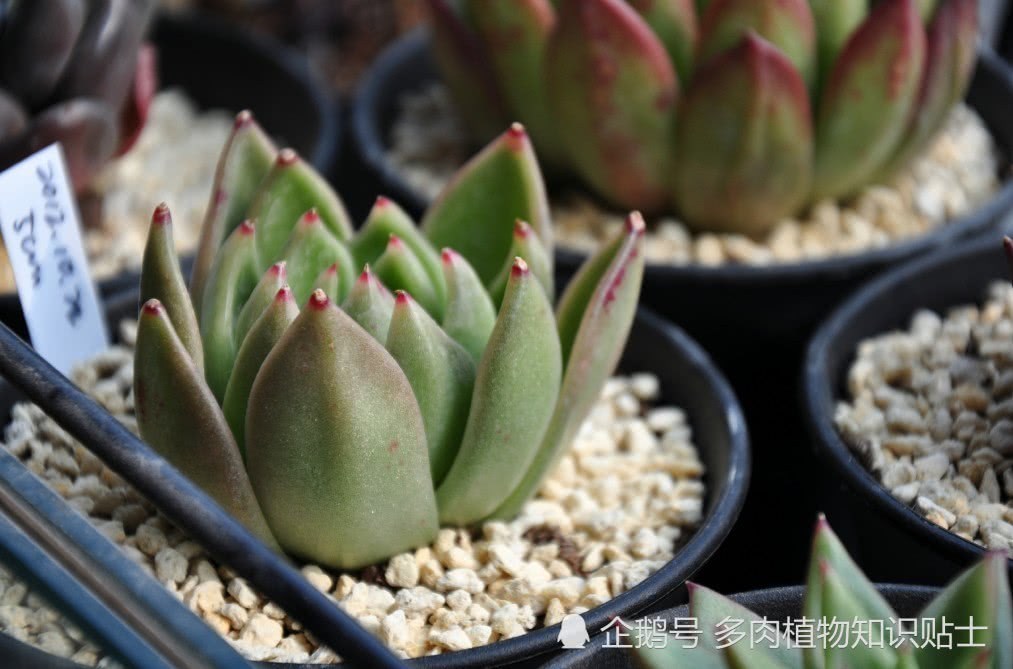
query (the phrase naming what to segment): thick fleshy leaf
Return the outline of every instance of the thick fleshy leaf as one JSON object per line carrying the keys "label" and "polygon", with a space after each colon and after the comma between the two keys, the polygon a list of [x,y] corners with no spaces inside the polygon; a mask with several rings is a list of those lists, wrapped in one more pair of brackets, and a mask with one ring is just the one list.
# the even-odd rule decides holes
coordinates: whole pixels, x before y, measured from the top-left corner
{"label": "thick fleshy leaf", "polygon": [[904,135],[920,86],[926,50],[925,35],[915,0],[882,0],[845,46],[822,92],[816,128],[814,199],[851,195],[874,176],[890,157]]}
{"label": "thick fleshy leaf", "polygon": [[700,66],[705,66],[709,60],[737,46],[748,33],[755,33],[778,49],[794,67],[806,84],[812,84],[815,77],[817,57],[815,25],[807,0],[779,0],[775,2],[757,2],[753,0],[714,0],[701,20]]}
{"label": "thick fleshy leaf", "polygon": [[190,279],[190,291],[196,313],[201,314],[204,288],[219,249],[225,239],[242,222],[258,188],[269,172],[277,151],[271,141],[256,122],[249,111],[243,111],[237,115],[232,131],[218,163],[210,200],[202,226],[200,239]]}
{"label": "thick fleshy leaf", "polygon": [[349,241],[348,246],[356,262],[356,267],[360,269],[367,264],[375,264],[386,248],[391,235],[395,235],[408,246],[424,267],[431,283],[435,287],[441,304],[446,300],[446,289],[438,251],[421,232],[406,212],[397,204],[385,197],[379,196],[376,200],[364,224],[354,237]]}
{"label": "thick fleshy leaf", "polygon": [[467,0],[463,7],[469,22],[481,40],[503,96],[513,118],[524,123],[544,164],[561,165],[565,163],[565,154],[559,141],[555,124],[548,106],[543,75],[547,42],[555,24],[555,12],[549,0]]}
{"label": "thick fleshy leaf", "polygon": [[318,291],[291,325],[265,361],[251,391],[246,426],[248,472],[268,522],[282,546],[292,555],[323,565],[345,569],[363,567],[433,541],[438,525],[423,421],[410,384],[397,363],[381,345]]}
{"label": "thick fleshy leaf", "polygon": [[[514,227],[513,241],[510,251],[510,258],[520,257],[524,259],[532,273],[543,287],[549,300],[554,300],[554,280],[551,260],[530,226],[525,222],[517,220]],[[500,303],[503,298],[513,265],[512,261],[506,265],[490,286],[489,293],[495,303]]]}
{"label": "thick fleshy leaf", "polygon": [[923,150],[944,124],[953,105],[963,94],[966,80],[962,79],[963,60],[959,26],[963,9],[961,5],[970,6],[972,15],[976,16],[976,0],[949,0],[939,7],[927,29],[927,46],[925,67],[913,116],[909,123],[905,136],[889,161],[880,171],[875,180],[885,181],[901,170]]}
{"label": "thick fleshy leaf", "polygon": [[644,222],[638,213],[632,213],[627,220],[624,232],[587,262],[570,282],[558,306],[557,319],[565,368],[565,373],[549,426],[533,459],[520,482],[494,514],[498,517],[513,517],[537,490],[544,478],[576,435],[584,419],[599,396],[603,384],[615,368],[625,346],[635,313],[644,271]]}
{"label": "thick fleshy leaf", "polygon": [[238,448],[215,398],[175,332],[165,310],[157,300],[149,300],[143,307],[139,319],[134,368],[135,409],[142,438],[173,465],[211,496],[264,542],[277,550],[277,545],[267,525],[244,468]]}
{"label": "thick fleshy leaf", "polygon": [[[708,654],[724,655],[730,667],[777,667],[787,669],[802,669],[802,656],[797,648],[790,648],[783,642],[776,646],[768,640],[776,637],[778,630],[773,625],[765,624],[760,616],[735,602],[704,587],[694,584],[687,584],[690,594],[690,615],[697,619],[701,633],[698,646],[708,649]],[[750,635],[750,643],[734,643],[723,649],[717,648],[723,645],[717,635],[720,628],[732,628],[739,620],[743,621],[739,631],[756,628],[761,624],[767,629],[764,637],[757,628],[756,636]]]}
{"label": "thick fleshy leaf", "polygon": [[222,247],[210,274],[205,291],[200,319],[202,341],[205,354],[205,373],[209,386],[219,400],[223,397],[239,344],[236,340],[234,327],[240,311],[260,279],[260,265],[257,258],[256,237],[253,224],[247,221],[235,229]]}
{"label": "thick fleshy leaf", "polygon": [[342,285],[342,274],[339,270],[339,264],[335,263],[322,271],[314,282],[313,286],[313,290],[322,290],[327,296],[334,296],[335,301],[341,299],[350,292],[350,287]]}
{"label": "thick fleshy leaf", "polygon": [[394,299],[390,292],[371,271],[368,264],[356,281],[342,307],[346,314],[354,320],[368,333],[382,345],[386,342],[394,307]]}
{"label": "thick fleshy leaf", "polygon": [[165,309],[176,333],[198,370],[203,371],[204,359],[199,326],[180,267],[173,239],[172,223],[169,208],[163,203],[157,207],[153,215],[145,248],[140,281],[140,299],[144,302],[153,299],[158,299]]}
{"label": "thick fleshy leaf", "polygon": [[269,306],[275,301],[278,292],[282,287],[287,286],[287,270],[285,261],[281,261],[270,266],[260,279],[237,316],[234,328],[234,337],[238,347],[242,344],[251,328]]}
{"label": "thick fleshy leaf", "polygon": [[25,2],[17,2],[10,8],[0,46],[0,84],[30,108],[43,103],[52,93],[73,53],[75,43],[83,27],[86,13],[86,5],[78,0],[33,0]]}
{"label": "thick fleshy leaf", "polygon": [[476,363],[480,361],[496,320],[496,308],[474,270],[461,255],[450,249],[444,249],[442,253],[442,262],[448,293],[448,297],[442,325],[445,332],[464,347],[472,356]]}
{"label": "thick fleshy leaf", "polygon": [[322,176],[311,166],[307,164],[291,149],[282,149],[249,209],[248,218],[257,221],[260,254],[265,263],[280,260],[287,239],[305,211],[315,210],[325,226],[336,240],[344,241],[351,237],[352,227],[342,201]]}
{"label": "thick fleshy leaf", "polygon": [[[334,265],[341,274],[340,286],[350,286],[354,280],[353,262],[350,254],[343,244],[335,238],[316,211],[312,209],[300,216],[279,256],[287,261],[288,281],[298,303],[303,303],[309,296],[316,280],[324,270]],[[338,294],[334,299],[342,299]]]}
{"label": "thick fleshy leaf", "polygon": [[681,81],[688,82],[691,78],[694,56],[699,38],[698,33],[699,29],[696,11],[691,0],[629,0],[629,4],[637,10],[665,47]]}
{"label": "thick fleshy leaf", "polygon": [[[953,649],[944,652],[931,648],[922,648],[914,651],[919,669],[948,669],[952,667],[984,667],[996,669],[1013,666],[1013,616],[1006,556],[1001,552],[992,552],[982,562],[966,571],[946,587],[920,614],[921,618],[944,619],[961,627],[976,626],[972,640],[970,630],[953,629]],[[970,643],[983,645],[983,647],[969,647]],[[962,644],[968,647],[956,647]]]}
{"label": "thick fleshy leaf", "polygon": [[[826,613],[821,565],[828,565],[834,572],[837,579],[845,584],[851,596],[860,608],[870,615],[870,619],[887,621],[896,615],[891,607],[868,580],[832,530],[824,517],[820,514],[813,537],[803,609],[803,614],[810,619],[818,619]],[[807,667],[818,669],[828,665],[821,648],[805,648]]]}
{"label": "thick fleshy leaf", "polygon": [[552,252],[552,232],[548,203],[542,176],[530,142],[522,126],[514,124],[462,167],[427,212],[421,224],[426,236],[436,248],[452,247],[466,258],[486,285],[493,280],[508,258],[514,220],[526,220],[537,233],[548,253]]}
{"label": "thick fleshy leaf", "polygon": [[[809,583],[807,590],[815,585],[820,591],[821,608],[817,621],[867,621],[884,620],[884,624],[889,624],[891,618],[897,619],[896,613],[884,619],[878,617],[876,611],[864,605],[855,591],[851,589],[852,583],[838,574],[830,562],[814,557],[817,578],[816,583]],[[805,648],[807,667],[859,667],[871,669],[895,669],[898,661],[897,651],[886,643],[886,639],[882,639],[884,644],[860,643],[841,648],[839,644],[825,643],[813,644],[814,648]],[[822,662],[813,662],[813,655],[822,656]]]}
{"label": "thick fleshy leaf", "polygon": [[241,454],[245,461],[245,436],[246,418],[249,395],[255,379],[264,361],[299,312],[291,290],[287,285],[278,289],[271,301],[253,324],[238,350],[235,363],[226,390],[222,406],[223,412],[235,438]]}
{"label": "thick fleshy leaf", "polygon": [[467,424],[458,454],[450,470],[436,492],[441,522],[464,526],[480,521],[498,508],[515,488],[534,457],[545,431],[558,395],[561,372],[561,353],[552,310],[543,290],[522,260],[517,259],[494,329],[479,365]]}
{"label": "thick fleshy leaf", "polygon": [[420,258],[397,235],[391,235],[385,251],[376,262],[374,269],[375,273],[389,290],[404,290],[410,293],[434,318],[439,320],[443,318],[443,304],[436,286],[431,282],[425,266]]}
{"label": "thick fleshy leaf", "polygon": [[468,352],[446,334],[434,320],[406,293],[399,290],[385,345],[409,380],[420,408],[426,432],[433,485],[439,486],[454,461],[467,421],[476,375],[475,363]]}
{"label": "thick fleshy leaf", "polygon": [[864,20],[868,12],[869,0],[808,0],[816,28],[819,71],[820,82],[824,82],[832,69],[842,49],[853,33]]}
{"label": "thick fleshy leaf", "polygon": [[804,204],[809,194],[813,152],[813,134],[808,94],[796,69],[774,46],[750,32],[736,47],[711,61],[697,74],[683,101],[677,137],[678,154],[674,172],[674,201],[689,224],[702,229],[759,235]]}
{"label": "thick fleshy leaf", "polygon": [[455,0],[426,0],[429,10],[432,38],[433,54],[440,70],[442,78],[454,96],[458,110],[474,136],[483,141],[494,136],[510,120],[501,91],[497,87],[493,68],[480,42],[472,29],[464,21],[456,6]]}
{"label": "thick fleshy leaf", "polygon": [[619,207],[661,211],[667,203],[670,162],[678,87],[675,72],[664,47],[642,18],[623,0],[561,0],[558,27],[550,39],[546,67],[547,92],[560,137],[578,174],[602,195]]}

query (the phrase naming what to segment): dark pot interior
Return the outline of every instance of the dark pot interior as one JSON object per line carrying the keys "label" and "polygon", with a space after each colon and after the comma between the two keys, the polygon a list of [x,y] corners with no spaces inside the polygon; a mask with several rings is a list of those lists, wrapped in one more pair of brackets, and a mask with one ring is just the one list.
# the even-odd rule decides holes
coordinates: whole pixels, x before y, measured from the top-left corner
{"label": "dark pot interior", "polygon": [[[252,110],[260,123],[282,145],[292,146],[326,175],[334,167],[339,147],[339,125],[338,108],[327,89],[303,59],[287,48],[267,38],[242,32],[227,23],[198,14],[161,15],[153,26],[151,40],[157,46],[160,84],[162,88],[179,87],[202,109]],[[0,320],[24,336],[27,330],[16,293],[0,294]],[[97,282],[101,294],[107,296],[137,285],[137,273],[132,271]]]}
{"label": "dark pot interior", "polygon": [[[603,647],[607,640],[605,634],[598,634],[584,649],[563,651],[542,669],[635,669],[633,658],[628,652],[620,649]],[[800,617],[804,590],[803,586],[790,586],[749,592],[732,596],[732,599],[754,612],[771,620],[782,621]],[[936,588],[898,585],[881,585],[876,587],[901,617],[915,617],[938,592]],[[659,613],[657,617],[666,619],[670,622],[677,618],[689,617],[688,606],[682,606]],[[614,646],[615,640],[614,634],[611,638]]]}
{"label": "dark pot interior", "polygon": [[[704,352],[680,330],[643,309],[637,316],[620,368],[629,372],[651,370],[660,378],[664,401],[676,404],[686,410],[707,472],[705,478],[707,486],[705,516],[702,526],[679,551],[673,560],[632,590],[585,614],[589,623],[601,627],[615,615],[632,617],[684,601],[684,582],[700,569],[729,533],[743,504],[749,479],[750,457],[745,422],[733,392]],[[505,666],[520,667],[537,666],[556,650],[558,626],[533,631],[524,636],[471,650],[420,659],[412,664],[425,667]],[[108,300],[107,309],[111,332],[121,319],[137,313],[137,292],[133,291]],[[6,416],[20,395],[5,383],[0,386],[0,415]],[[2,643],[16,643],[13,639],[0,637]],[[299,665],[283,665],[295,669]]]}
{"label": "dark pot interior", "polygon": [[[728,377],[742,403],[757,454],[748,500],[740,523],[701,576],[702,582],[726,593],[794,583],[803,566],[810,528],[819,508],[810,473],[814,466],[798,410],[798,374],[806,341],[822,319],[843,298],[871,277],[904,261],[970,237],[985,234],[1013,204],[1013,180],[1007,180],[993,199],[980,209],[929,234],[879,250],[825,260],[761,268],[737,266],[718,267],[650,265],[644,279],[641,302],[682,327],[705,347]],[[384,192],[418,214],[428,203],[405,182],[386,156],[390,130],[402,94],[427,86],[438,78],[424,31],[395,42],[376,62],[359,88],[352,115],[353,135],[359,155],[377,183],[368,193]],[[1013,78],[998,57],[983,49],[967,100],[986,121],[1002,152],[1013,156]],[[559,272],[573,273],[584,256],[557,248]],[[736,569],[744,552],[765,564],[762,570]]]}
{"label": "dark pot interior", "polygon": [[807,352],[803,374],[805,419],[816,453],[819,458],[824,505],[831,524],[872,579],[941,585],[951,580],[957,572],[982,558],[985,549],[929,522],[895,498],[857,461],[832,424],[835,403],[846,396],[846,375],[862,339],[907,326],[916,310],[927,308],[941,313],[960,304],[981,304],[991,282],[1008,278],[1008,268],[997,236],[993,239],[973,242],[902,267],[877,279],[843,303],[816,333]]}

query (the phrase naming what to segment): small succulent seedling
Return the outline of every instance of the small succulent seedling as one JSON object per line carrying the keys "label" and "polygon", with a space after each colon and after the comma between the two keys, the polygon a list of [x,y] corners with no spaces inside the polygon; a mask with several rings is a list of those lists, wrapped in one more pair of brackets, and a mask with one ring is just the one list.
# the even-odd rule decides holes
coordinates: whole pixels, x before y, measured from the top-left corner
{"label": "small succulent seedling", "polygon": [[[802,611],[806,638],[788,638],[769,620],[704,587],[690,584],[689,613],[700,633],[696,645],[675,639],[650,649],[645,641],[631,644],[639,665],[649,669],[707,668],[712,669],[823,669],[845,668],[894,669],[1004,669],[1013,666],[1013,617],[1006,556],[1002,552],[991,553],[944,588],[914,619],[900,617],[862,573],[822,516],[816,526]],[[728,632],[737,623],[745,638],[729,644],[736,636]]]}
{"label": "small succulent seedling", "polygon": [[432,541],[440,523],[467,526],[486,519],[512,516],[530,498],[580,425],[619,358],[632,323],[644,268],[643,221],[631,213],[621,234],[588,261],[569,284],[554,313],[552,244],[544,185],[524,128],[512,126],[461,170],[425,216],[420,230],[397,204],[379,197],[363,226],[354,234],[340,199],[320,176],[288,149],[277,151],[248,113],[242,113],[222,156],[188,291],[174,254],[168,208],[155,211],[144,258],[135,367],[135,402],[141,436],[254,531],[294,556],[339,568],[359,568]]}
{"label": "small succulent seedling", "polygon": [[920,152],[942,126],[951,107],[962,97],[973,69],[977,24],[976,0],[880,0],[870,6],[869,0],[628,0],[430,0],[434,54],[463,118],[478,137],[487,137],[506,120],[520,120],[528,126],[540,155],[553,170],[574,173],[592,189],[618,206],[653,212],[674,207],[690,225],[703,229],[758,234],[817,199],[848,197],[867,184],[888,179]]}
{"label": "small succulent seedling", "polygon": [[15,0],[0,3],[0,168],[54,142],[61,141],[75,188],[80,190],[87,186],[111,157],[130,148],[143,126],[156,86],[154,55],[150,48],[142,48],[142,41],[155,4],[153,0]]}

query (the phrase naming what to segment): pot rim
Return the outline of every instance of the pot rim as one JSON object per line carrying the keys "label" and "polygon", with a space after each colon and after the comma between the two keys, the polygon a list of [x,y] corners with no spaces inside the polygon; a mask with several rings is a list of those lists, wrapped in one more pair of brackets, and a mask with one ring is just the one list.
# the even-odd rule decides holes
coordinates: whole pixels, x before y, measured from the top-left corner
{"label": "pot rim", "polygon": [[[760,266],[732,264],[709,266],[698,264],[679,265],[648,261],[646,272],[664,281],[693,281],[732,285],[746,283],[782,288],[786,285],[811,281],[813,274],[820,274],[840,280],[867,275],[876,267],[888,266],[915,255],[956,243],[964,236],[993,222],[999,215],[1013,207],[1013,178],[1005,178],[995,193],[982,205],[926,233],[866,251],[792,263],[778,263]],[[392,75],[408,62],[428,53],[429,34],[424,26],[395,41],[383,51],[366,72],[356,91],[351,110],[352,140],[364,164],[378,177],[393,199],[418,210],[425,210],[428,200],[410,186],[386,157],[386,143],[379,116],[379,109]],[[986,45],[979,45],[975,76],[987,77],[986,87],[998,87],[1013,106],[1013,74],[994,51]],[[556,246],[556,257],[560,266],[575,267],[586,258],[587,254],[568,248]],[[1013,143],[1003,147],[998,133],[988,130],[1004,156],[1013,156]]]}
{"label": "pot rim", "polygon": [[[989,252],[998,253],[996,238],[987,238],[962,244],[954,249],[909,262],[872,280],[839,305],[820,326],[807,347],[802,372],[803,415],[806,427],[818,456],[827,461],[857,494],[894,524],[910,529],[922,543],[927,543],[949,556],[968,563],[980,559],[987,553],[987,549],[930,522],[891,494],[855,456],[845,443],[833,422],[834,405],[843,396],[836,392],[842,375],[831,376],[830,361],[832,351],[850,323],[862,318],[872,301],[878,297],[933,271],[936,266],[945,262],[964,262],[973,257]],[[853,362],[855,350],[851,349],[848,360]],[[1006,563],[1013,570],[1013,556]],[[850,363],[842,372],[845,376]]]}

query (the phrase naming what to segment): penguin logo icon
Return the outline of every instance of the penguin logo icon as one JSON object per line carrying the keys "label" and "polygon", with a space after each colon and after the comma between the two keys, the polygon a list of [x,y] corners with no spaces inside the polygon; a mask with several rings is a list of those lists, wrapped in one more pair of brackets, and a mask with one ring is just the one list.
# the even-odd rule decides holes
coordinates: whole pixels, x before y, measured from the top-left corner
{"label": "penguin logo icon", "polygon": [[564,649],[582,649],[586,643],[590,640],[586,627],[585,622],[579,614],[568,614],[562,619],[560,631],[557,637],[557,641],[561,643]]}

